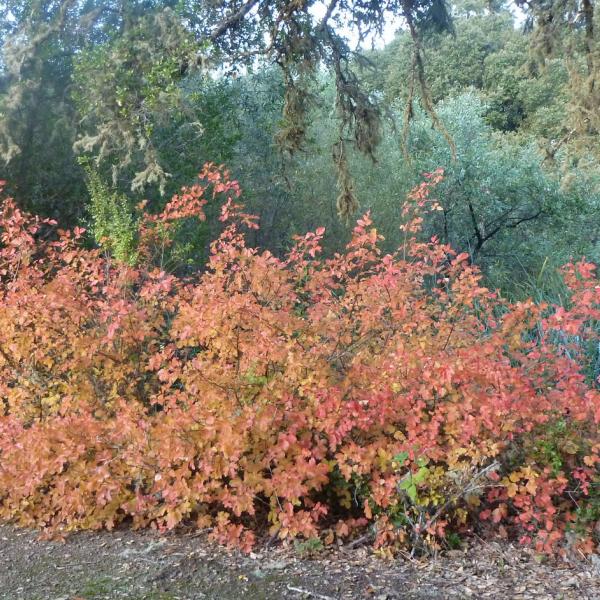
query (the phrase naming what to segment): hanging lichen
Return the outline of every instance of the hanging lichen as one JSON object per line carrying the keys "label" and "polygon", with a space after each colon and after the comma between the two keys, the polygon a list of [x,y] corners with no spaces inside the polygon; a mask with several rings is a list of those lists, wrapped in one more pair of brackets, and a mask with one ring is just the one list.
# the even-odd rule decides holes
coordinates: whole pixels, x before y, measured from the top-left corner
{"label": "hanging lichen", "polygon": [[344,140],[340,138],[333,147],[333,159],[336,169],[338,177],[337,181],[338,193],[336,204],[337,211],[340,218],[349,221],[351,216],[358,209],[359,204],[354,191],[354,182],[349,170],[345,144]]}
{"label": "hanging lichen", "polygon": [[309,124],[309,112],[313,101],[313,97],[308,88],[310,84],[307,77],[294,78],[290,73],[284,73],[285,89],[281,123],[275,136],[276,143],[282,151],[291,154],[301,149],[304,142]]}
{"label": "hanging lichen", "polygon": [[409,74],[409,81],[408,96],[403,119],[403,153],[408,159],[408,138],[410,130],[410,124],[414,115],[415,88],[418,83],[419,95],[422,106],[431,119],[433,125],[445,138],[451,151],[452,159],[456,160],[456,146],[451,136],[437,114],[425,75],[423,52],[420,33],[416,24],[414,9],[411,2],[405,0],[405,15],[412,41],[412,59]]}
{"label": "hanging lichen", "polygon": [[589,158],[591,150],[597,157],[600,150],[597,143],[597,137],[600,132],[600,45],[598,30],[598,21],[593,0],[529,0],[528,2],[520,1],[520,5],[529,11],[532,34],[531,53],[540,65],[553,56],[559,56],[564,60],[569,76],[568,92],[570,97],[564,122],[564,134],[561,139],[550,140],[546,149],[546,161],[553,161],[560,149],[565,149],[567,154],[576,154],[577,160]]}

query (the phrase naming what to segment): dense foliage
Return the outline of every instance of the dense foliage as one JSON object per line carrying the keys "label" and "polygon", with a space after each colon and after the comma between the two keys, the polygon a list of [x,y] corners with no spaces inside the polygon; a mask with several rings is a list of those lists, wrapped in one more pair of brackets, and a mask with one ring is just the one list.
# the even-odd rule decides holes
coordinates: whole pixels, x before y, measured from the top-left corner
{"label": "dense foliage", "polygon": [[0,518],[61,536],[74,529],[151,526],[163,530],[185,525],[205,529],[218,541],[248,549],[263,535],[284,540],[305,538],[309,547],[349,540],[372,540],[381,553],[454,547],[470,534],[516,540],[545,553],[595,552],[600,541],[600,283],[593,264],[600,261],[599,24],[594,0],[512,2],[473,0],[8,0],[0,3],[0,158],[6,196],[0,209]]}
{"label": "dense foliage", "polygon": [[[392,254],[380,251],[381,239],[368,213],[358,220],[346,249],[328,258],[320,258],[323,227],[299,237],[284,258],[247,246],[243,230],[257,227],[239,201],[240,189],[226,171],[207,165],[199,182],[175,195],[159,214],[140,209],[135,261],[123,262],[82,244],[83,229],[57,230],[54,222],[23,213],[9,197],[2,208],[0,331],[0,517],[60,535],[76,528],[111,528],[121,522],[169,529],[188,522],[211,530],[214,539],[248,549],[267,530],[281,539],[321,537],[327,543],[371,529],[377,546],[388,551],[405,547],[421,550],[449,543],[472,530],[516,539],[543,552],[594,550],[593,528],[600,517],[599,477],[600,449],[600,392],[596,389],[597,321],[600,317],[600,289],[593,265],[581,261],[562,270],[569,295],[562,306],[506,301],[483,286],[478,269],[437,239],[418,241],[425,214],[442,208],[430,193],[443,175],[431,172],[403,203],[402,243]],[[158,268],[181,219],[204,220],[209,205],[220,204],[221,232],[212,243],[206,270],[177,278]]]}
{"label": "dense foliage", "polygon": [[[549,160],[563,161],[564,149],[577,163],[597,154],[597,19],[594,2],[484,2],[480,0],[285,0],[222,0],[210,2],[191,0],[7,0],[0,5],[0,158],[12,192],[32,211],[76,223],[86,215],[82,202],[85,174],[76,161],[84,154],[121,192],[150,195],[158,202],[191,180],[190,166],[206,161],[226,161],[240,133],[228,86],[242,76],[274,65],[282,84],[275,126],[278,147],[287,152],[306,151],[313,110],[320,102],[319,84],[325,72],[335,92],[331,113],[336,127],[327,150],[337,171],[337,209],[347,218],[360,202],[348,164],[354,150],[373,157],[385,133],[387,101],[404,100],[402,120],[409,124],[421,105],[438,131],[447,134],[444,121],[437,116],[435,103],[474,86],[490,102],[487,117],[493,126],[506,132],[525,128],[537,136]],[[400,29],[396,40],[383,52],[366,58],[363,51],[392,22]],[[526,25],[518,29],[511,11],[518,5]]]}

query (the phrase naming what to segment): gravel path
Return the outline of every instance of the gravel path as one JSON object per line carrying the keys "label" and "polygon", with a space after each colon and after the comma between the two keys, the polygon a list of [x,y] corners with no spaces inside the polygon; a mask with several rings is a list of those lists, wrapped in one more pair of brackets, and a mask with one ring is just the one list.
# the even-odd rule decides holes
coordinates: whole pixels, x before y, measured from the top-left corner
{"label": "gravel path", "polygon": [[0,598],[12,600],[73,600],[77,599],[180,600],[203,599],[228,600],[297,599],[334,600],[367,598],[373,600],[459,598],[529,599],[536,598],[600,600],[600,556],[572,565],[541,562],[528,552],[505,544],[487,543],[473,544],[464,551],[452,551],[449,556],[418,561],[401,560],[385,561],[377,558],[366,548],[322,553],[313,559],[300,558],[292,548],[266,549],[248,556],[232,553],[208,543],[203,537],[183,534],[158,535],[154,533],[125,531],[75,534],[64,543],[37,541],[35,533],[2,526],[0,530]]}

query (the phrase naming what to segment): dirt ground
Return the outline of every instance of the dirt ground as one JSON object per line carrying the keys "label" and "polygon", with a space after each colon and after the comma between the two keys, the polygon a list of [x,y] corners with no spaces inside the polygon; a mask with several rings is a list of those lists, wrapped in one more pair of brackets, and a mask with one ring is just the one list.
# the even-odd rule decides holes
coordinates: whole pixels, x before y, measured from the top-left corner
{"label": "dirt ground", "polygon": [[185,534],[158,535],[154,533],[125,531],[74,534],[63,543],[37,540],[37,533],[1,526],[0,531],[0,598],[14,600],[66,600],[85,599],[172,600],[211,599],[220,600],[307,599],[314,600],[369,599],[373,600],[459,598],[486,598],[519,599],[538,598],[600,600],[600,556],[573,564],[543,562],[527,551],[504,544],[478,542],[461,551],[451,551],[449,555],[417,561],[405,559],[387,561],[375,557],[367,547],[329,551],[312,558],[300,556],[297,548],[267,548],[247,556],[230,552],[208,543],[204,537]]}

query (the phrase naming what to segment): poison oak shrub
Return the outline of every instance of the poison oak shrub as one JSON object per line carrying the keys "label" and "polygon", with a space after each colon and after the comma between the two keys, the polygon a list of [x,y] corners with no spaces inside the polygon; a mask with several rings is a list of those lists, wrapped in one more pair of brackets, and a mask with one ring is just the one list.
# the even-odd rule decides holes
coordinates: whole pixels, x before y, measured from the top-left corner
{"label": "poison oak shrub", "polygon": [[[600,401],[587,360],[600,314],[600,290],[592,265],[582,262],[564,268],[572,296],[567,307],[507,303],[481,285],[480,274],[460,255],[435,240],[418,242],[423,211],[437,209],[429,194],[442,175],[431,173],[403,204],[403,243],[395,255],[383,255],[368,214],[359,219],[346,251],[324,260],[319,255],[323,228],[300,237],[285,259],[246,246],[243,230],[257,226],[239,203],[240,190],[224,171],[208,164],[199,183],[175,196],[161,214],[140,217],[136,267],[118,262],[81,245],[83,230],[59,231],[53,223],[22,213],[10,198],[4,201],[1,219],[0,286],[0,518],[60,535],[76,528],[111,528],[125,520],[135,527],[173,528],[183,523],[210,529],[215,540],[248,549],[267,528],[281,539],[319,537],[329,543],[370,527],[377,547],[424,549],[473,530],[515,538],[550,553],[575,545],[591,552],[598,511]],[[206,269],[191,279],[176,278],[152,267],[178,219],[204,218],[203,206],[219,196],[224,231],[215,239]]]}

